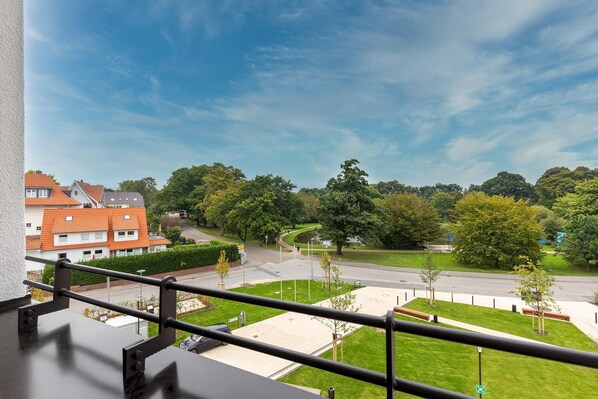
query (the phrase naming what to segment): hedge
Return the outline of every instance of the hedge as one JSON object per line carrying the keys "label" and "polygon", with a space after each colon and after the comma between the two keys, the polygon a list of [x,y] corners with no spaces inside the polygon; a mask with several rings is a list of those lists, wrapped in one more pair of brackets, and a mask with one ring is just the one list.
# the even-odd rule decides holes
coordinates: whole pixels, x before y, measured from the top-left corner
{"label": "hedge", "polygon": [[[77,262],[81,264],[111,270],[135,274],[141,269],[145,270],[145,275],[149,275],[187,269],[216,264],[221,250],[225,251],[229,261],[235,261],[240,259],[237,244],[218,242],[210,242],[210,244],[199,244],[179,246],[162,252],[148,253],[123,257],[113,257]],[[71,273],[71,285],[87,285],[105,282],[107,277],[74,270]]]}

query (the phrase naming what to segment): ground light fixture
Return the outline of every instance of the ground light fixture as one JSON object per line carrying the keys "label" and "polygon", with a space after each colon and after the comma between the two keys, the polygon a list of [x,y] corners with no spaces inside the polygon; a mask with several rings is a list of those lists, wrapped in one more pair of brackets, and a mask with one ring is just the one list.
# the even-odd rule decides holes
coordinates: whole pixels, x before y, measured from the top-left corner
{"label": "ground light fixture", "polygon": [[[142,283],[140,283],[139,287],[139,291],[137,304],[138,310],[141,310],[142,294]],[[139,336],[140,332],[140,320],[138,317],[137,324],[137,333]],[[138,272],[141,277],[145,271],[146,273],[146,270],[144,269],[140,269],[136,271]]]}

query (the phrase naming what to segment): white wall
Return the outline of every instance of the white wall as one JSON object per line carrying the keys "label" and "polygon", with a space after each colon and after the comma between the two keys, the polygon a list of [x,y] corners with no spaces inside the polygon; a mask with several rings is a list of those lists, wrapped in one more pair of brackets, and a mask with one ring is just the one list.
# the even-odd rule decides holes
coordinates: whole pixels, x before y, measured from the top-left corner
{"label": "white wall", "polygon": [[0,8],[0,65],[0,214],[0,292],[0,302],[18,298],[25,295],[25,288],[21,281],[25,278],[25,257],[24,189],[24,92],[23,59],[23,5],[21,0],[2,0]]}
{"label": "white wall", "polygon": [[[103,247],[92,247],[86,248],[66,249],[60,250],[44,251],[37,255],[45,259],[58,260],[58,254],[62,253],[66,253],[68,255],[66,257],[73,262],[77,262],[83,260],[83,251],[91,251],[92,258],[96,250],[103,250],[103,257],[107,257],[110,255],[109,246]],[[98,258],[98,256],[95,257]]]}
{"label": "white wall", "polygon": [[[81,237],[85,232],[69,233],[60,233],[54,234],[54,246],[61,246],[81,244],[98,243],[103,242],[107,242],[107,238],[108,232],[103,230],[103,232],[86,232],[89,236],[89,239],[87,241],[83,241]],[[67,241],[63,243],[59,241],[59,235],[67,235]],[[103,237],[96,240],[95,235],[96,233],[100,233]]]}
{"label": "white wall", "polygon": [[74,182],[73,183],[70,187],[71,193],[71,198],[75,199],[76,200],[82,204],[82,206],[86,203],[92,204],[90,205],[95,208],[95,205],[91,200],[85,193],[78,183]]}
{"label": "white wall", "polygon": [[[113,234],[115,234],[113,238],[115,242],[119,242],[137,240],[139,239],[138,230],[119,230],[115,230]],[[123,238],[119,237],[118,233],[120,232],[124,232],[125,233],[125,237]],[[129,231],[133,231],[134,234],[131,237],[128,233]]]}

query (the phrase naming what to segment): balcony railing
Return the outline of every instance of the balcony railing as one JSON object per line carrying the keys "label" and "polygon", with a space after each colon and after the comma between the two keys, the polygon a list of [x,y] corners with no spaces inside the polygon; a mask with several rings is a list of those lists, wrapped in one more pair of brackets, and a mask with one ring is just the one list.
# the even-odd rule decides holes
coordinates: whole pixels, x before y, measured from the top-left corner
{"label": "balcony railing", "polygon": [[[397,391],[427,398],[470,398],[470,396],[429,385],[397,377],[395,349],[396,332],[406,333],[528,356],[598,369],[598,354],[589,352],[490,336],[482,334],[405,321],[397,320],[390,309],[384,317],[362,314],[220,290],[185,285],[177,282],[173,276],[159,279],[75,264],[66,259],[55,261],[28,256],[26,260],[55,265],[55,286],[24,280],[24,284],[54,293],[52,301],[27,306],[19,309],[19,331],[36,328],[39,316],[69,307],[69,300],[73,299],[156,323],[160,326],[158,335],[127,347],[123,348],[123,380],[130,380],[144,374],[146,358],[175,343],[176,329],[205,336],[245,348],[338,374],[386,388],[387,398],[394,398]],[[178,291],[203,295],[320,317],[338,320],[385,330],[385,343],[386,372],[382,373],[338,362],[194,325],[177,320],[176,311],[176,295]],[[70,270],[77,270],[159,287],[159,301],[160,311],[157,315],[113,304],[70,291]]]}

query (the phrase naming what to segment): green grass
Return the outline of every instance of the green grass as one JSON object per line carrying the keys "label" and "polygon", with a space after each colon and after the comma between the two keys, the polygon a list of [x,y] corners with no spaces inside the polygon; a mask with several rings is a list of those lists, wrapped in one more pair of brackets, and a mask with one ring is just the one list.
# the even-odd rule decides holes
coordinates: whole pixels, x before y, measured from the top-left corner
{"label": "green grass", "polygon": [[[238,316],[241,311],[246,311],[247,324],[255,323],[284,313],[284,311],[255,305],[247,304],[215,298],[211,298],[213,305],[211,309],[203,310],[178,317],[176,318],[181,321],[202,326],[220,323],[226,323],[228,319]],[[308,280],[297,280],[297,302],[313,304],[328,299],[328,291],[324,290],[321,283],[312,281],[310,285],[311,289],[311,299],[308,299]],[[280,282],[272,282],[248,287],[236,288],[231,291],[249,294],[257,296],[280,299]],[[294,281],[283,281],[282,300],[294,302]],[[191,333],[177,330],[176,346]],[[158,335],[158,325],[154,323],[149,323],[149,336]],[[346,284],[343,290],[350,290],[355,287]],[[232,330],[237,327],[231,325]]]}
{"label": "green grass", "polygon": [[590,351],[598,351],[598,344],[579,331],[572,323],[555,320],[545,319],[545,328],[549,335],[541,336],[531,330],[531,317],[509,311],[442,301],[435,301],[435,307],[428,306],[425,299],[419,298],[409,303],[405,307],[463,322],[519,336],[569,348]]}
{"label": "green grass", "polygon": [[[503,398],[565,398],[594,397],[598,389],[598,370],[484,349],[483,354],[483,384],[488,388],[484,399]],[[474,396],[476,396],[475,387],[478,382],[478,354],[475,347],[401,333],[397,333],[396,342],[396,354],[397,376]],[[283,382],[318,388],[324,391],[330,386],[335,387],[337,399],[354,398],[380,398],[385,396],[384,389],[373,385],[304,366],[282,379]],[[358,366],[381,372],[385,370],[385,349],[384,334],[368,327],[364,327],[345,339],[344,348],[344,362]],[[397,392],[397,398],[409,398],[413,396]],[[328,351],[322,356],[330,360],[332,351]],[[578,331],[572,334],[584,335]]]}
{"label": "green grass", "polygon": [[[424,254],[420,253],[375,252],[353,252],[345,251],[341,257],[343,260],[389,266],[413,268],[422,268],[423,264]],[[570,266],[560,254],[546,254],[541,263],[544,268],[551,274],[557,276],[598,276],[598,269],[595,268],[587,273],[584,268]],[[508,273],[508,270],[487,269],[470,267],[459,265],[455,260],[452,254],[436,253],[432,253],[433,259],[438,269],[445,271],[480,272],[489,273]]]}

